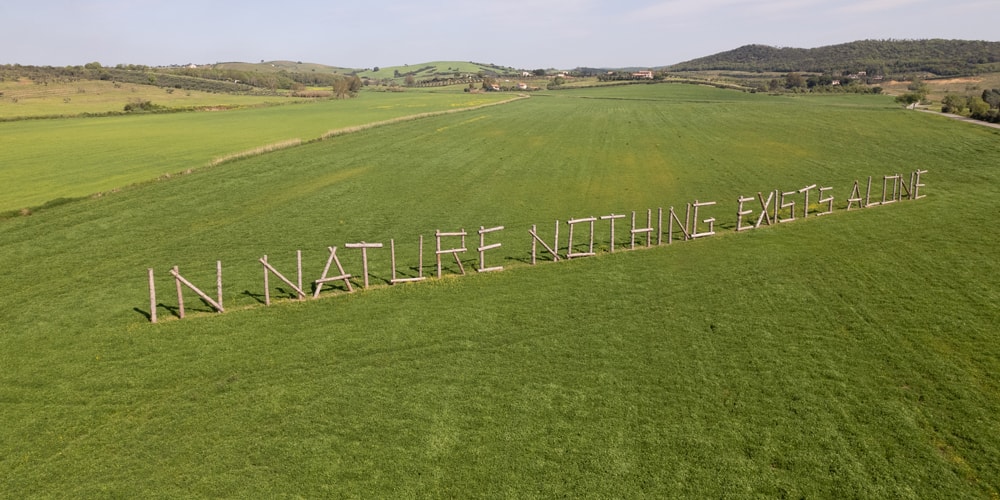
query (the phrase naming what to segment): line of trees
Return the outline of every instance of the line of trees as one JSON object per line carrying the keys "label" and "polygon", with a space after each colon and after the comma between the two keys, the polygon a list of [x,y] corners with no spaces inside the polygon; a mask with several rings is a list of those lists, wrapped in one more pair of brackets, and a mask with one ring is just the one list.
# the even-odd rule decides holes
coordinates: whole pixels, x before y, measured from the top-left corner
{"label": "line of trees", "polygon": [[27,78],[40,85],[60,83],[70,83],[83,80],[103,80],[129,84],[153,85],[165,88],[224,93],[274,93],[280,90],[300,92],[309,87],[328,87],[339,98],[355,96],[364,84],[356,74],[346,74],[284,71],[272,72],[245,71],[207,67],[191,67],[154,68],[140,65],[118,65],[114,67],[105,67],[95,61],[81,66],[52,67],[46,66],[0,65],[0,81]]}
{"label": "line of trees", "polygon": [[789,72],[782,79],[776,78],[769,80],[766,90],[770,92],[780,92],[784,91],[797,92],[829,92],[875,94],[881,94],[883,89],[879,86],[868,85],[873,79],[860,77],[856,74],[845,73],[839,76],[828,73],[813,75],[806,75],[796,72]]}

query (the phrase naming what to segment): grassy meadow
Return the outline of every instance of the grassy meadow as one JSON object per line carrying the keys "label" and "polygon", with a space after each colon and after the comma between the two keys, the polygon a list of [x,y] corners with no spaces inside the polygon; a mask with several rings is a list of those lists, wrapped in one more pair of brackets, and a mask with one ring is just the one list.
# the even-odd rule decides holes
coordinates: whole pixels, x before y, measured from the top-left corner
{"label": "grassy meadow", "polygon": [[[999,132],[899,108],[886,96],[783,97],[678,85],[643,85],[541,93],[517,102],[362,130],[0,222],[0,416],[0,476],[10,497],[52,496],[415,497],[789,497],[996,498],[1000,493],[1000,342],[1000,249],[997,244]],[[532,224],[551,243],[554,221],[682,206],[695,200],[718,202],[699,217],[715,217],[718,235],[628,252],[628,219],[618,221],[613,242],[606,222],[597,223],[595,257],[529,265]],[[425,236],[423,275],[433,276],[433,233],[500,225],[488,264],[506,266],[502,272],[476,274],[478,237],[469,236],[462,277],[452,261],[443,279],[392,286],[388,249],[369,250],[371,288],[362,289],[361,253],[345,243],[395,241],[403,276],[416,275],[416,238]],[[836,213],[735,233],[736,198],[776,189],[793,191],[813,183],[834,188]],[[318,279],[333,245],[357,289],[351,295],[336,287],[302,303],[272,275],[272,307],[264,307],[261,256],[294,280],[295,250],[303,250],[304,282]],[[925,168],[923,199],[843,211],[854,181]],[[187,318],[178,320],[171,266],[212,295],[216,260],[222,260],[225,314],[217,314],[186,289]],[[195,114],[181,125],[173,115],[153,116],[142,127],[197,129],[217,115]],[[146,268],[156,270],[159,324],[150,324]],[[320,107],[280,107],[282,120]],[[154,148],[139,140],[132,145],[148,158]],[[187,159],[155,171],[182,171]],[[565,255],[567,227],[562,224],[559,249]]]}
{"label": "grassy meadow", "polygon": [[86,114],[101,114],[122,112],[126,104],[138,100],[144,100],[169,108],[231,107],[252,106],[274,103],[284,103],[306,100],[273,96],[212,93],[193,90],[167,89],[151,85],[140,85],[99,80],[85,80],[69,83],[37,83],[27,79],[0,82],[0,119],[11,119],[29,117],[71,116]]}
{"label": "grassy meadow", "polygon": [[[214,160],[269,145],[294,140],[308,141],[318,139],[329,131],[425,113],[453,110],[497,102],[512,96],[429,93],[415,91],[406,93],[367,92],[357,99],[330,100],[226,111],[64,119],[0,122],[0,185],[6,186],[0,193],[0,212],[36,207],[61,198],[77,198],[207,166]],[[220,97],[219,105],[228,98]]]}

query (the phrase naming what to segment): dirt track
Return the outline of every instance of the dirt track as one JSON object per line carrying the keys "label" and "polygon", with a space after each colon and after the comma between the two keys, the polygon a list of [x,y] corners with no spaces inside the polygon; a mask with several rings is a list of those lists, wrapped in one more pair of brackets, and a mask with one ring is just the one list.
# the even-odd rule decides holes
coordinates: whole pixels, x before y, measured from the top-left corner
{"label": "dirt track", "polygon": [[925,109],[917,108],[917,111],[948,117],[957,120],[988,127],[1000,129],[1000,124],[981,121],[958,115],[946,113],[936,112],[931,110]]}

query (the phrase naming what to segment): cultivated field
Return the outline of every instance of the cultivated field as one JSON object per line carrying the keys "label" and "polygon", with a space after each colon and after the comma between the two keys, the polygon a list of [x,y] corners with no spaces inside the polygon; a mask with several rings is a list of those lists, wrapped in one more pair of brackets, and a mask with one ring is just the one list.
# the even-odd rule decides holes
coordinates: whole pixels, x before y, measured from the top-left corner
{"label": "cultivated field", "polygon": [[[0,474],[11,497],[43,496],[662,497],[817,497],[988,498],[1000,495],[1000,343],[996,342],[1000,288],[998,132],[900,108],[886,96],[778,97],[683,85],[643,85],[543,93],[508,104],[380,127],[238,161],[0,222],[0,409]],[[628,219],[619,220],[612,243],[607,220],[596,224],[596,256],[529,266],[532,224],[551,245],[555,220],[562,220],[560,254],[566,256],[567,219],[683,206],[715,200],[698,218],[715,218],[716,235],[628,252]],[[394,286],[388,249],[369,250],[370,288],[363,289],[361,252],[344,244],[395,240],[403,276],[417,275],[417,238],[425,236],[424,276],[433,276],[433,232],[501,226],[487,241],[504,243],[486,255],[505,271],[477,274],[479,237],[469,237],[463,276],[446,260],[445,278]],[[834,187],[835,212],[735,233],[737,198],[777,189],[788,193],[813,184]],[[295,301],[291,288],[271,275],[272,306],[265,308],[261,256],[294,280],[296,250],[302,250],[305,284],[320,277],[331,246],[336,246],[356,292],[325,288],[318,300]],[[922,199],[845,211],[854,181],[875,176],[880,199],[882,175],[924,170]],[[215,262],[223,261],[224,315],[185,291],[187,318],[179,320],[171,266],[214,296]],[[155,269],[160,323],[150,324],[147,267]],[[180,124],[173,115],[151,117],[145,126],[202,127],[209,113]],[[211,153],[156,169],[174,172],[207,161]],[[269,109],[248,111],[244,121],[265,125]],[[137,140],[132,146],[147,156],[164,146]],[[573,250],[584,250],[581,226]]]}
{"label": "cultivated field", "polygon": [[142,85],[96,80],[85,80],[68,83],[37,83],[27,79],[0,82],[0,119],[10,120],[15,118],[49,116],[65,116],[122,112],[126,105],[137,100],[144,100],[167,108],[178,109],[209,107],[242,107],[294,102],[306,100],[276,96],[239,95],[178,89],[167,89],[150,85]]}
{"label": "cultivated field", "polygon": [[[497,102],[513,96],[428,93],[412,91],[406,93],[366,92],[359,99],[331,100],[236,110],[91,118],[0,122],[0,185],[6,186],[0,193],[0,212],[36,207],[52,200],[81,197],[207,166],[216,160],[273,144],[315,140],[330,131],[430,112],[448,111]],[[220,95],[218,105],[228,98]]]}

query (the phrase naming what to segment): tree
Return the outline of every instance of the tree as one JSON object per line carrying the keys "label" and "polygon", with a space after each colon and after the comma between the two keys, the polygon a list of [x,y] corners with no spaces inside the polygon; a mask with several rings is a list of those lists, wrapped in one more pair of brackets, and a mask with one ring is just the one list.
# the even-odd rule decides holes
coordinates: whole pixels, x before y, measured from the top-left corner
{"label": "tree", "polygon": [[1000,108],[1000,89],[988,89],[983,91],[981,98],[987,103],[988,103],[990,107],[995,109]]}
{"label": "tree", "polygon": [[971,117],[980,120],[985,120],[990,109],[990,105],[979,96],[973,96],[968,99],[968,105]]}
{"label": "tree", "polygon": [[954,94],[948,94],[943,98],[941,111],[944,113],[963,114],[966,110],[967,100],[965,97]]}
{"label": "tree", "polygon": [[926,83],[922,81],[919,77],[915,77],[907,87],[911,92],[920,94],[922,97],[927,95],[929,88]]}
{"label": "tree", "polygon": [[801,74],[794,72],[786,74],[786,79],[785,88],[792,89],[801,88],[806,86],[806,81]]}
{"label": "tree", "polygon": [[924,98],[921,94],[914,92],[908,92],[896,97],[894,102],[900,103],[907,107],[915,106],[915,104],[920,102]]}
{"label": "tree", "polygon": [[539,77],[547,75],[546,74],[546,70],[544,69],[536,69],[532,72],[535,76],[539,76]]}
{"label": "tree", "polygon": [[409,86],[413,86],[415,83],[415,79],[413,75],[411,74],[407,74],[404,79],[404,81],[405,85]]}

